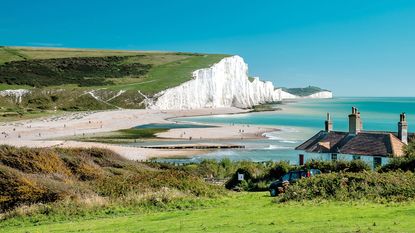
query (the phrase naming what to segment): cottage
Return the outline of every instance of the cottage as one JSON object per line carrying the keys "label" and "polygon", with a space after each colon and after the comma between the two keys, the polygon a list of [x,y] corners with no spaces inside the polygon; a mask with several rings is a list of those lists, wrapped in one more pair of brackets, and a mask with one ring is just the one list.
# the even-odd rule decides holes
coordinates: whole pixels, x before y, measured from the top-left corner
{"label": "cottage", "polygon": [[361,116],[357,108],[353,107],[352,112],[349,116],[349,131],[347,132],[333,131],[333,123],[328,112],[325,124],[325,130],[320,131],[295,149],[311,153],[323,153],[332,155],[332,159],[336,159],[338,154],[353,155],[356,159],[361,156],[388,157],[399,157],[404,155],[403,149],[406,144],[408,144],[408,138],[412,138],[413,134],[408,135],[408,126],[405,113],[400,114],[400,120],[398,124],[398,132],[372,131],[364,131]]}

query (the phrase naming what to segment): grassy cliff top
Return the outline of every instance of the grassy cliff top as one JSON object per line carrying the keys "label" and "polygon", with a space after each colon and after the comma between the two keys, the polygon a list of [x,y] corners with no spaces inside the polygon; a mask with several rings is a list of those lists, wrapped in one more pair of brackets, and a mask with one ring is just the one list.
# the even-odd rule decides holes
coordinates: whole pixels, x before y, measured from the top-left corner
{"label": "grassy cliff top", "polygon": [[328,91],[328,90],[313,86],[307,86],[309,87],[301,88],[282,88],[282,90],[291,94],[299,96],[307,96],[320,92],[324,91]]}
{"label": "grassy cliff top", "polygon": [[207,67],[230,55],[216,54],[203,54],[193,53],[138,51],[108,50],[50,48],[17,47],[0,47],[0,89],[10,89],[34,87],[79,87],[91,89],[106,88],[117,90],[139,90],[144,93],[151,94],[176,86],[190,79],[192,71]]}

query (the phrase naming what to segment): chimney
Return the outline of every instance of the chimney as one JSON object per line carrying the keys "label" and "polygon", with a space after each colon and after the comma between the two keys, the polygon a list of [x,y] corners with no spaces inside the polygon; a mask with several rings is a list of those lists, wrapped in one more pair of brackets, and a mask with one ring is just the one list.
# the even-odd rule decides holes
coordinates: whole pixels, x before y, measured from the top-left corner
{"label": "chimney", "polygon": [[349,133],[353,134],[357,134],[360,132],[361,132],[363,126],[360,115],[360,112],[358,112],[358,109],[354,107],[352,107],[352,112],[349,116]]}
{"label": "chimney", "polygon": [[401,114],[400,115],[400,120],[398,124],[398,137],[404,144],[408,144],[408,125],[406,119],[406,115],[407,114],[403,113]]}
{"label": "chimney", "polygon": [[327,132],[331,132],[333,129],[333,122],[331,120],[330,113],[327,113],[327,118],[325,122],[325,131]]}

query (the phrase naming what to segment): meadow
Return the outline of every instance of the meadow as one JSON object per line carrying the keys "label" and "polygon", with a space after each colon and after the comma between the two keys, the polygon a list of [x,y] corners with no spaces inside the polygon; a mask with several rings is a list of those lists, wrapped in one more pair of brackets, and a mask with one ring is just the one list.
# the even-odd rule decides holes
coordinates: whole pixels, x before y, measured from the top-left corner
{"label": "meadow", "polygon": [[278,204],[265,192],[247,193],[235,193],[228,197],[205,201],[205,206],[183,207],[183,202],[181,210],[178,204],[175,209],[144,211],[137,209],[120,213],[109,213],[98,217],[84,216],[80,219],[57,221],[46,220],[37,222],[8,220],[0,223],[3,232],[411,232],[415,227],[413,219],[415,215],[415,203],[396,203],[380,204],[361,201],[351,202],[317,202],[309,201]]}

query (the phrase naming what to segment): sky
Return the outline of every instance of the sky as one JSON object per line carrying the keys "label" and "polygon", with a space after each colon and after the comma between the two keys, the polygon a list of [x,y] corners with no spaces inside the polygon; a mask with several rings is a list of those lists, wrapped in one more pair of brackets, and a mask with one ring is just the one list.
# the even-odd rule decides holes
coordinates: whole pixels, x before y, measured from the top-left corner
{"label": "sky", "polygon": [[242,56],[249,65],[250,75],[273,82],[276,87],[301,87],[312,85],[332,90],[336,96],[415,96],[415,0],[325,0],[211,0],[207,1],[187,0],[120,0],[114,1],[98,0],[44,1],[22,0],[10,1],[0,0],[2,10],[0,16],[0,45],[4,45],[87,48],[174,51],[231,54]]}

